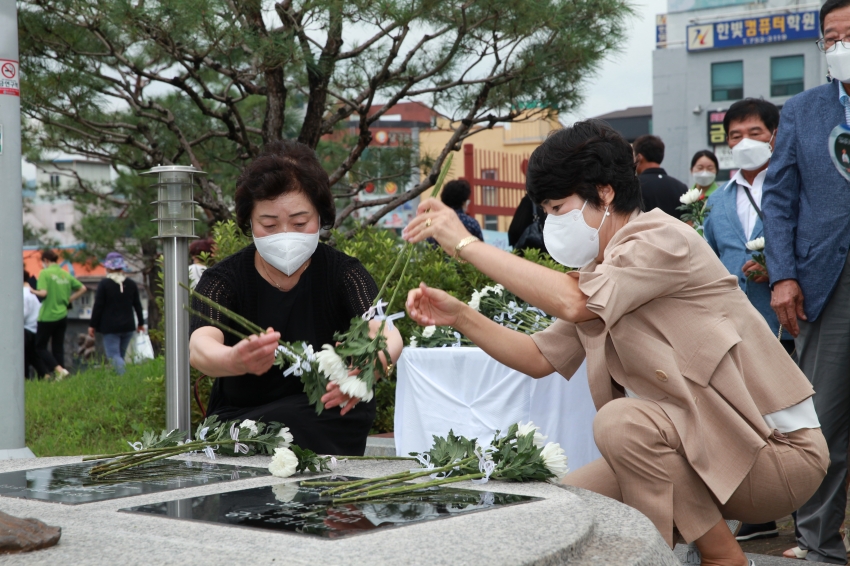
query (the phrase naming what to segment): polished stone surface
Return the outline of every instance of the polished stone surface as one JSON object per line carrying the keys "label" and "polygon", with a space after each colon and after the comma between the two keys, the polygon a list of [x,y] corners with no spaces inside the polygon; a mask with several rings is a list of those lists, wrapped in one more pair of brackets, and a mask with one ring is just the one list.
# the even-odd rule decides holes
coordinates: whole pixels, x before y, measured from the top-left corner
{"label": "polished stone surface", "polygon": [[[101,462],[86,462],[0,473],[0,496],[46,501],[73,505],[126,497],[216,483],[225,482],[253,477],[270,475],[267,470],[242,466],[207,462],[196,462],[172,460],[162,460],[141,466],[138,472],[129,470],[101,480],[93,479],[89,473],[90,468]],[[139,474],[145,474],[145,480],[138,480]]]}
{"label": "polished stone surface", "polygon": [[[328,481],[322,486],[301,486],[299,481],[266,486],[150,504],[119,510],[126,512],[151,514],[175,519],[315,536],[332,539],[373,532],[383,529],[460,516],[465,514],[534,501],[539,498],[520,495],[444,487],[427,488],[416,492],[386,497],[379,500],[334,505],[332,496],[321,496],[322,491],[333,487],[335,481]],[[363,479],[339,477],[338,480]]]}

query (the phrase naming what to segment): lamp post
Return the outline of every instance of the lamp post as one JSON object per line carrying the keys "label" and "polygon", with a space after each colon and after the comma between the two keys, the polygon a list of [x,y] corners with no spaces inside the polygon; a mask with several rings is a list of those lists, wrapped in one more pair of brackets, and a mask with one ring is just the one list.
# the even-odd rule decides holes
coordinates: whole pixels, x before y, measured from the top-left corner
{"label": "lamp post", "polygon": [[186,291],[179,285],[188,285],[188,240],[195,238],[193,189],[196,176],[206,174],[200,170],[190,166],[167,165],[155,167],[141,175],[157,175],[157,181],[153,186],[157,187],[158,197],[154,203],[157,207],[157,216],[153,221],[158,223],[158,238],[163,241],[164,255],[163,275],[165,302],[165,328],[166,396],[167,400],[166,425],[168,430],[177,429],[191,434],[189,360],[188,344],[189,318],[181,299]]}

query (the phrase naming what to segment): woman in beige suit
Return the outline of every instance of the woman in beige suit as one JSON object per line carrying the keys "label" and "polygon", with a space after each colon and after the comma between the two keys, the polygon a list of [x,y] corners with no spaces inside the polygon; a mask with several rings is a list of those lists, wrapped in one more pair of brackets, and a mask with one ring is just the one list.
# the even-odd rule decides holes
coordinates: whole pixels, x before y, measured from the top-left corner
{"label": "woman in beige suit", "polygon": [[630,144],[603,122],[585,121],[554,133],[530,156],[527,175],[528,195],[548,213],[543,236],[554,260],[579,270],[563,275],[471,238],[452,211],[435,200],[424,201],[404,234],[413,243],[433,236],[447,252],[469,263],[528,302],[560,319],[547,330],[529,337],[499,325],[444,292],[424,285],[410,291],[406,309],[422,325],[452,325],[503,364],[537,379],[557,371],[569,379],[586,358],[590,390],[598,412],[594,422],[594,437],[603,457],[565,477],[564,483],[585,488],[629,504],[649,517],[672,547],[674,524],[687,542],[695,541],[705,565],[747,565],[747,560],[723,518],[758,524],[784,516],[806,501],[824,477],[829,457],[811,400],[812,388],[731,276],[696,230],[656,209],[644,214]]}

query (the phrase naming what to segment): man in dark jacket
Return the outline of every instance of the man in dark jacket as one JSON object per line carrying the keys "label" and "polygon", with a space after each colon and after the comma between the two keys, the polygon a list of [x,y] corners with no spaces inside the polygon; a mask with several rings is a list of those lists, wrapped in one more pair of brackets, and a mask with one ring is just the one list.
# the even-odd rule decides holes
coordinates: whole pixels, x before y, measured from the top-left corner
{"label": "man in dark jacket", "polygon": [[[127,266],[121,254],[112,252],[107,255],[104,265],[108,272],[106,278],[100,281],[97,289],[88,334],[93,338],[96,331],[102,333],[105,352],[117,373],[122,376],[125,371],[124,356],[136,329],[140,332],[144,332],[144,321],[139,292],[135,282],[125,277],[124,272]],[[134,321],[134,310],[137,317]]]}
{"label": "man in dark jacket", "polygon": [[640,181],[645,212],[658,208],[669,215],[679,219],[681,213],[676,209],[681,205],[680,198],[688,189],[684,183],[668,175],[660,165],[664,157],[664,144],[659,137],[651,135],[645,135],[637,138],[633,144],[633,149],[635,154],[636,168]]}

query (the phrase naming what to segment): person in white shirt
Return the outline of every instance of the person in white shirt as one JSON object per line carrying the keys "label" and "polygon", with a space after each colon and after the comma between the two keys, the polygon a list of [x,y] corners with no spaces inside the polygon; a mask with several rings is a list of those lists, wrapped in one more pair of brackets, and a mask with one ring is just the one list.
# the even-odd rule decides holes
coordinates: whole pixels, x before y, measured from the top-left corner
{"label": "person in white shirt", "polygon": [[38,298],[31,292],[31,288],[28,282],[30,274],[24,269],[23,278],[24,333],[25,355],[25,375],[29,377],[29,367],[32,366],[39,377],[43,377],[49,373],[49,371],[37,353],[36,344],[36,335],[40,305]]}
{"label": "person in white shirt", "polygon": [[[212,252],[212,246],[213,240],[206,238],[194,241],[189,247],[189,252],[193,263],[189,267],[189,286],[194,290],[200,279],[207,267],[206,261]],[[204,257],[200,254],[206,254]]]}

